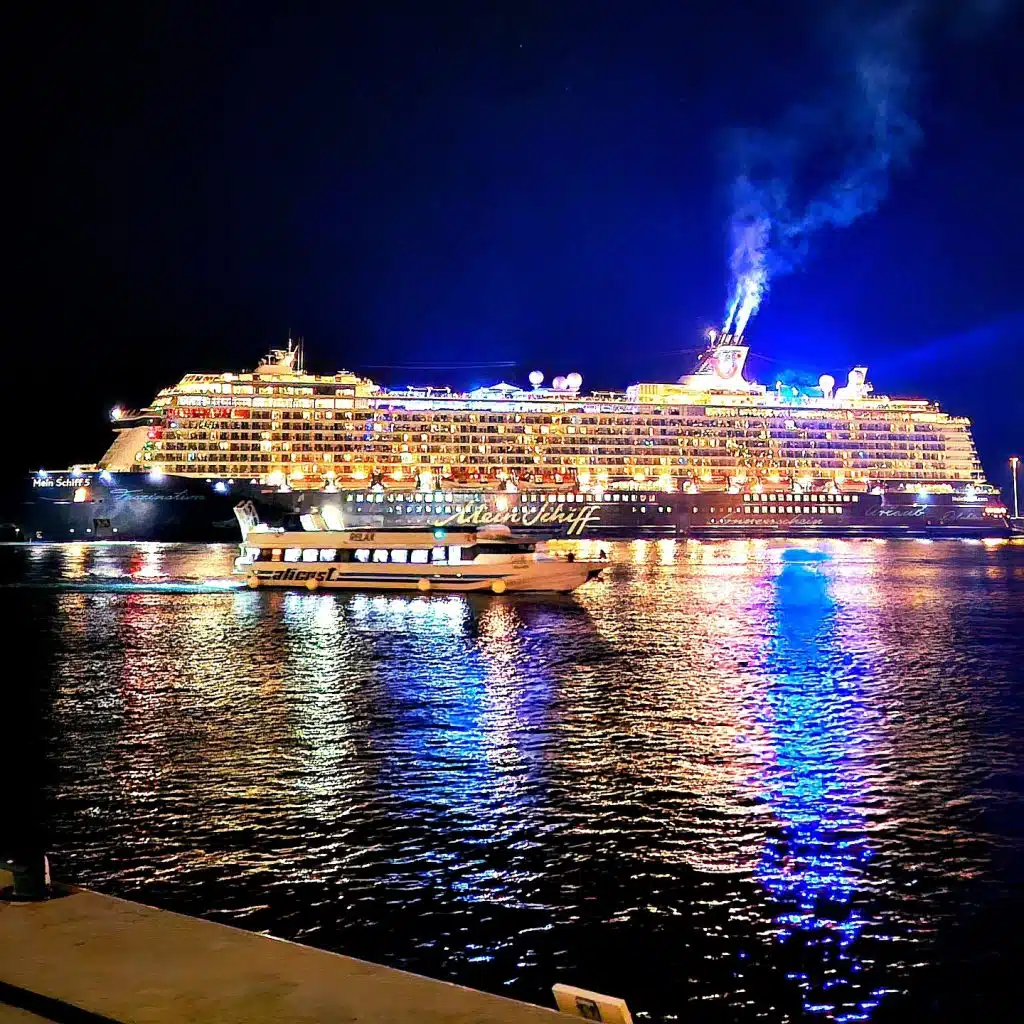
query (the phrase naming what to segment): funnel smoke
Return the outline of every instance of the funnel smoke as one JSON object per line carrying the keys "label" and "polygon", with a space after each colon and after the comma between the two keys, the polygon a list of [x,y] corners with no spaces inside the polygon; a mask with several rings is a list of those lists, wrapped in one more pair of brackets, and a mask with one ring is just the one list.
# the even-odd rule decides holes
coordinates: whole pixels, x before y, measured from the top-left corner
{"label": "funnel smoke", "polygon": [[735,151],[737,166],[731,189],[732,213],[729,224],[731,289],[723,329],[741,336],[767,294],[773,278],[793,270],[806,255],[811,237],[822,228],[840,228],[875,210],[887,195],[892,171],[907,165],[922,135],[915,113],[918,104],[921,56],[930,30],[940,24],[974,32],[984,27],[1017,0],[963,0],[952,12],[949,2],[911,0],[883,5],[849,0],[831,7],[821,34],[835,74],[814,102],[790,110],[775,128],[767,132],[745,131],[738,136]]}

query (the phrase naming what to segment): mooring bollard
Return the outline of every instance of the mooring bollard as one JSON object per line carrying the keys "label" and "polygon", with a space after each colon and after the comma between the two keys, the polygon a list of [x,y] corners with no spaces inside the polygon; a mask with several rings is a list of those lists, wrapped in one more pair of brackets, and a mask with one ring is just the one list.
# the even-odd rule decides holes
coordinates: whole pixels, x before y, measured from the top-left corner
{"label": "mooring bollard", "polygon": [[49,861],[46,855],[41,854],[31,857],[19,857],[12,863],[13,887],[8,892],[8,898],[23,901],[39,901],[49,899],[52,893]]}

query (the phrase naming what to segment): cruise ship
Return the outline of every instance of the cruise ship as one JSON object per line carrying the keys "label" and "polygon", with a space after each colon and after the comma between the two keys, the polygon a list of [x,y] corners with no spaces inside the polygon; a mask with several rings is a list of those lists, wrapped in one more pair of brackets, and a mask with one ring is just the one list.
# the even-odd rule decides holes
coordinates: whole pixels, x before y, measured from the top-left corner
{"label": "cruise ship", "polygon": [[250,372],[186,375],[142,410],[112,409],[113,442],[98,463],[32,474],[16,516],[23,538],[39,541],[159,540],[237,541],[234,507],[249,500],[267,522],[335,507],[346,525],[376,527],[509,525],[516,530],[571,537],[688,536],[997,536],[1010,532],[1007,510],[984,476],[967,419],[949,414],[930,401],[875,395],[864,366],[853,367],[842,384],[826,373],[813,388],[757,384],[744,375],[749,348],[742,337],[711,331],[696,368],[673,383],[637,383],[621,391],[585,391],[578,373],[555,376],[548,386],[541,371],[531,372],[527,386],[503,382],[466,392],[431,387],[388,390],[348,370],[325,375],[306,372],[301,344],[273,351]]}

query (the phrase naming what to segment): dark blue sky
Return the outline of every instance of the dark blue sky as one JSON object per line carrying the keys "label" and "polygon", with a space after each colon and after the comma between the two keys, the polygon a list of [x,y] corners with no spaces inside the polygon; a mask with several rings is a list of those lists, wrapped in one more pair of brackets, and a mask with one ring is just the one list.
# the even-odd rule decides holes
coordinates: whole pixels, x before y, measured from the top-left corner
{"label": "dark blue sky", "polygon": [[[478,383],[500,375],[522,380],[535,364],[551,374],[577,369],[590,385],[622,387],[638,379],[673,379],[688,368],[702,326],[720,321],[727,294],[728,138],[740,126],[769,126],[792,104],[813,96],[832,57],[817,47],[814,3],[494,2],[301,4],[292,12],[256,4],[115,4],[73,15],[37,12],[15,38],[26,59],[18,124],[26,179],[15,195],[14,352],[14,370],[58,370],[57,393],[66,392],[63,425],[41,418],[36,386],[18,392],[36,427],[17,446],[27,465],[94,460],[107,440],[104,412],[117,400],[140,404],[188,370],[244,368],[291,328],[305,335],[311,366],[362,370],[387,383]],[[846,229],[819,234],[801,271],[780,279],[748,331],[754,375],[769,382],[784,370],[843,373],[853,362],[866,362],[879,392],[925,394],[973,418],[989,475],[1004,485],[1004,458],[1024,444],[1016,373],[1024,355],[1024,318],[1019,251],[1024,234],[1024,73],[1020,5],[1011,5],[996,30],[983,34],[936,33],[924,50],[918,114],[925,140],[879,210]],[[393,369],[389,366],[491,362],[519,363],[511,370]]]}

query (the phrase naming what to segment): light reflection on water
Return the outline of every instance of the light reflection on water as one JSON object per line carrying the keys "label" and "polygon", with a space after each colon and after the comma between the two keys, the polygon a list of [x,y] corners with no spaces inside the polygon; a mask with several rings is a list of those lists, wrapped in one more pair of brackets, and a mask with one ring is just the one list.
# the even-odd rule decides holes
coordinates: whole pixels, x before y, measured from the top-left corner
{"label": "light reflection on water", "polygon": [[606,576],[568,598],[229,591],[232,548],[123,545],[0,549],[0,613],[39,655],[25,682],[49,695],[37,726],[45,743],[50,844],[59,870],[82,884],[548,1004],[550,983],[561,980],[625,996],[636,1014],[659,1019],[698,1011],[703,1019],[884,1019],[923,1004],[941,957],[970,956],[949,937],[973,914],[1011,922],[1020,911],[1020,660],[1024,655],[1024,545],[818,542],[807,549],[761,541],[709,543],[664,540],[616,543]]}

